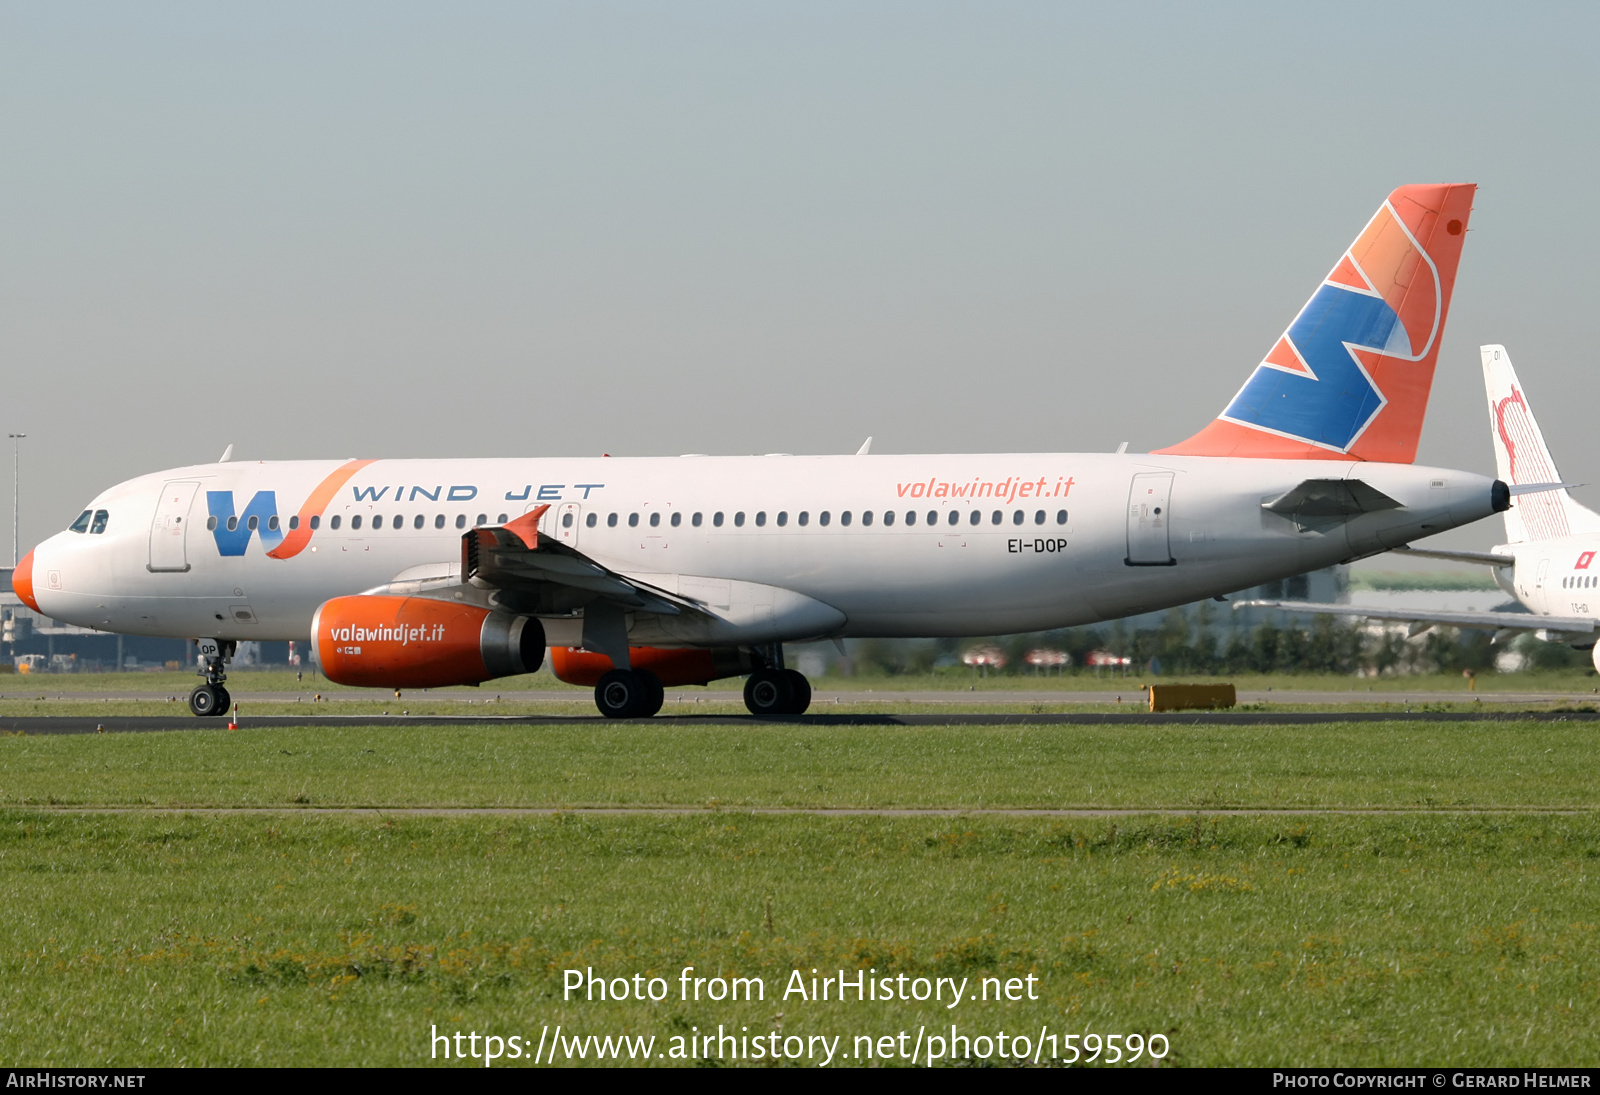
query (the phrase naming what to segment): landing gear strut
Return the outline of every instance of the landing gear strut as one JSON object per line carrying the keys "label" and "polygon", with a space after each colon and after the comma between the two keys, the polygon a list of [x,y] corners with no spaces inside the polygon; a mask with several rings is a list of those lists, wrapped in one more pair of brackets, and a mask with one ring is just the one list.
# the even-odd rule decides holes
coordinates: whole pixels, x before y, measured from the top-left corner
{"label": "landing gear strut", "polygon": [[664,689],[658,677],[647,669],[629,670],[613,669],[602,676],[595,688],[595,703],[601,714],[609,718],[634,718],[654,716],[662,707],[664,700]]}
{"label": "landing gear strut", "polygon": [[225,663],[232,658],[237,646],[235,641],[203,638],[196,641],[204,661],[204,669],[199,671],[205,676],[205,683],[196,686],[189,696],[189,708],[194,715],[202,717],[219,716],[227,713],[231,704],[231,696],[222,683],[226,680]]}
{"label": "landing gear strut", "polygon": [[756,649],[753,653],[761,666],[748,677],[744,689],[744,700],[748,710],[756,716],[799,715],[806,711],[811,700],[811,688],[807,679],[802,673],[783,667],[782,645],[774,643]]}

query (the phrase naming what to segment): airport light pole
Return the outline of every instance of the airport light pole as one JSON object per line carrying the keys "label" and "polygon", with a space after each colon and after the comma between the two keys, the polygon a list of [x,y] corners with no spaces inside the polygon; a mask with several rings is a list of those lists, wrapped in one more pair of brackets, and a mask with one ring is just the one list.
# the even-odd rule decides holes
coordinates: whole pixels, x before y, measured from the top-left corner
{"label": "airport light pole", "polygon": [[28,436],[23,433],[11,433],[7,436],[13,440],[13,549],[12,566],[14,571],[19,562],[19,552],[20,544],[18,514],[19,514],[18,497],[19,440]]}

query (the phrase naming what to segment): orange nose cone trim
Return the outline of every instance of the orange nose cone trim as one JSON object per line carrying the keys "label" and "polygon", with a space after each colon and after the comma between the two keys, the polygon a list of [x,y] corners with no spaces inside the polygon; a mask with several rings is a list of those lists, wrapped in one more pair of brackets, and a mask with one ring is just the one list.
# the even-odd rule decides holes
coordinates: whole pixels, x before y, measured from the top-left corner
{"label": "orange nose cone trim", "polygon": [[30,550],[20,561],[15,568],[12,580],[13,590],[24,603],[35,612],[41,612],[34,595],[32,571],[34,551]]}

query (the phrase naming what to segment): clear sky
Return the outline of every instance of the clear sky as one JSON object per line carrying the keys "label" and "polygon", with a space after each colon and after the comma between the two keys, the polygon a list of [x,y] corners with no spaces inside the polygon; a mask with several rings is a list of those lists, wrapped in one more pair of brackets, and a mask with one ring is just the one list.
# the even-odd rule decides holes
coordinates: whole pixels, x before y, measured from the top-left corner
{"label": "clear sky", "polygon": [[[0,319],[6,431],[24,430],[23,545],[63,526],[97,490],[137,473],[215,458],[232,442],[238,459],[381,456],[852,452],[869,433],[882,452],[1146,450],[1185,438],[1220,410],[1389,190],[1406,182],[1476,181],[1480,187],[1419,460],[1492,472],[1477,344],[1506,343],[1564,473],[1600,505],[1597,217],[1600,6],[1487,4],[1193,5],[1018,3],[385,3],[0,3]],[[1496,542],[1496,521],[1443,541],[1464,548]]]}

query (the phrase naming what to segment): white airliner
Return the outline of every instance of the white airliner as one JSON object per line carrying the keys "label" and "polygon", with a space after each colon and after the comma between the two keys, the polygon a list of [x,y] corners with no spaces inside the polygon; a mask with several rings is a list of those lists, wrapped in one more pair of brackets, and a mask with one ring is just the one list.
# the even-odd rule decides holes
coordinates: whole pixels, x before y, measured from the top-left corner
{"label": "white airliner", "polygon": [[[1271,607],[1307,612],[1412,622],[1414,635],[1435,624],[1500,632],[1536,631],[1542,639],[1594,647],[1600,615],[1600,515],[1577,502],[1563,483],[1504,346],[1488,345],[1480,347],[1498,475],[1517,499],[1503,514],[1507,542],[1486,553],[1398,548],[1395,553],[1492,566],[1496,583],[1525,606],[1529,613],[1429,611],[1275,601],[1238,602],[1237,607]],[[1600,645],[1591,656],[1600,670]]]}
{"label": "white airliner", "polygon": [[41,614],[96,629],[197,639],[207,669],[189,704],[200,715],[226,710],[225,667],[238,640],[311,638],[323,672],[337,683],[410,688],[470,684],[539,668],[547,651],[561,680],[592,685],[605,716],[654,715],[664,687],[747,674],[745,701],[755,714],[801,713],[810,699],[809,683],[784,665],[784,643],[841,637],[999,634],[1091,623],[1211,597],[1381,551],[1503,511],[1510,502],[1506,484],[1471,473],[1412,466],[1474,191],[1473,185],[1404,186],[1390,195],[1221,415],[1185,443],[1149,454],[866,455],[647,458],[222,462],[145,475],[109,489],[17,566],[16,592]]}

